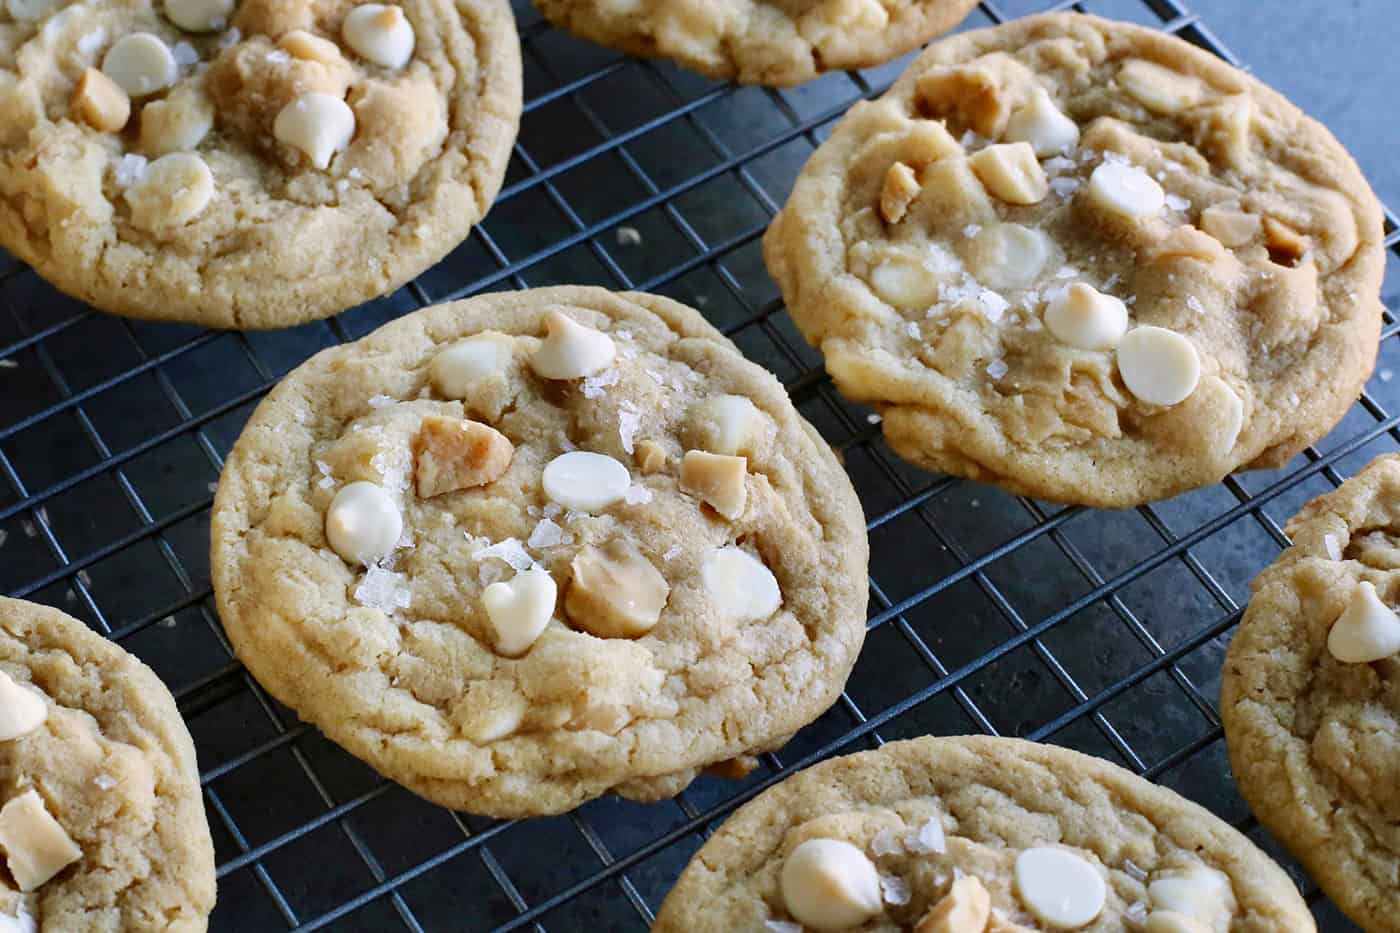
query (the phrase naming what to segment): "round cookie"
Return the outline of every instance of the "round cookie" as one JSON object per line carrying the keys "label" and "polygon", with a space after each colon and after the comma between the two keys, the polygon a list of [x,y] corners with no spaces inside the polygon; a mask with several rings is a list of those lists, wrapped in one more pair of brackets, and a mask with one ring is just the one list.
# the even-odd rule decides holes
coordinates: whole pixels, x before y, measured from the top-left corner
{"label": "round cookie", "polygon": [[411,314],[352,344],[324,351],[290,374],[258,407],[226,462],[213,507],[211,566],[221,617],[240,658],[268,690],[348,750],[424,797],[455,809],[501,817],[559,813],[610,790],[641,800],[673,795],[708,765],[739,773],[835,702],[864,639],[868,548],[859,502],[832,451],[796,412],[775,377],[746,360],[693,310],[661,297],[568,287],[484,296]]}
{"label": "round cookie", "polygon": [[1033,17],[941,40],[922,54],[883,98],[854,106],[809,161],[765,239],[765,257],[799,328],[824,353],[827,369],[845,395],[876,405],[890,446],[914,463],[1052,501],[1124,508],[1218,481],[1234,469],[1278,467],[1334,426],[1357,396],[1374,363],[1381,321],[1382,221],[1380,207],[1352,159],[1324,128],[1260,82],[1181,40],[1143,27],[1069,13]]}
{"label": "round cookie", "polygon": [[1286,527],[1294,544],[1253,581],[1251,599],[1225,658],[1220,705],[1233,772],[1254,813],[1297,857],[1333,901],[1360,925],[1371,931],[1400,931],[1400,896],[1394,882],[1400,867],[1400,770],[1400,620],[1391,608],[1400,602],[1400,455],[1378,457],[1341,487],[1308,503]]}
{"label": "round cookie", "polygon": [[1178,933],[1316,930],[1306,906],[1286,874],[1245,837],[1204,809],[1113,764],[1054,746],[981,736],[913,739],[822,762],[772,787],[734,813],[693,857],[656,917],[655,933],[768,929],[774,933],[808,930],[915,930],[919,933],[1020,933],[1042,929],[1118,931],[1126,928]]}
{"label": "round cookie", "polygon": [[203,807],[193,744],[168,690],[149,668],[75,619],[47,606],[0,597],[0,860],[6,867],[0,886],[0,928],[20,930],[137,930],[204,931],[215,900],[214,854]]}
{"label": "round cookie", "polygon": [[521,114],[522,82],[518,39],[507,0],[404,0],[402,6],[356,5],[354,0],[104,0],[74,5],[58,0],[15,0],[0,4],[0,243],[60,289],[103,310],[134,317],[240,329],[285,327],[332,314],[396,289],[438,261],[485,215],[502,182]]}
{"label": "round cookie", "polygon": [[799,84],[827,71],[864,68],[889,61],[958,25],[975,6],[977,0],[630,0],[535,0],[537,8],[555,24],[588,39],[635,55],[670,58],[713,79],[781,87]]}

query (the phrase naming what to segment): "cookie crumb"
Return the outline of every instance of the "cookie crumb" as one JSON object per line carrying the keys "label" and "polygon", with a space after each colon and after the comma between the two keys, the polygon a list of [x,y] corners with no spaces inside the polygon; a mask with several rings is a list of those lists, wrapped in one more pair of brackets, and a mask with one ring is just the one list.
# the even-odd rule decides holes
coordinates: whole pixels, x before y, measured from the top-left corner
{"label": "cookie crumb", "polygon": [[0,528],[0,547],[2,547],[8,538],[9,534],[6,530]]}
{"label": "cookie crumb", "polygon": [[157,624],[158,626],[165,629],[170,629],[176,627],[177,621],[173,615],[162,618]]}
{"label": "cookie crumb", "polygon": [[0,369],[15,369],[19,366],[18,362],[12,359],[0,359]]}
{"label": "cookie crumb", "polygon": [[641,245],[643,241],[642,234],[636,228],[628,226],[623,226],[616,229],[616,241],[619,245],[626,246],[632,246]]}

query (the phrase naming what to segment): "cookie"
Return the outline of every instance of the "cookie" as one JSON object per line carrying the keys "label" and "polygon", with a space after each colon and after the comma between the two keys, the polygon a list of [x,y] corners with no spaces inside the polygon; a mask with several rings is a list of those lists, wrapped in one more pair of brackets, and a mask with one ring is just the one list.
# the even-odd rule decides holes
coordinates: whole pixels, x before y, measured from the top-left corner
{"label": "cookie", "polygon": [[218,328],[276,328],[324,317],[391,291],[433,265],[464,239],[498,193],[518,126],[522,92],[519,44],[507,0],[407,0],[400,6],[337,0],[92,0],[14,0],[0,5],[0,243],[58,288],[99,308],[131,317],[188,322]]}
{"label": "cookie", "polygon": [[0,884],[0,930],[139,930],[204,931],[215,899],[214,853],[203,807],[193,744],[169,691],[147,666],[60,610],[0,596],[0,852],[6,870]]}
{"label": "cookie", "polygon": [[976,5],[976,0],[624,0],[536,0],[537,9],[558,26],[588,39],[634,55],[670,58],[713,79],[781,87],[799,84],[827,71],[864,68],[889,61],[958,25]]}
{"label": "cookie", "polygon": [[1378,293],[1384,265],[1381,210],[1355,163],[1327,131],[1263,84],[1182,40],[1138,26],[1070,13],[1032,17],[942,40],[923,53],[883,98],[854,106],[808,163],[764,241],[767,263],[800,330],[824,353],[827,370],[845,395],[877,406],[891,447],[919,466],[1002,486],[1018,494],[1101,507],[1128,507],[1215,482],[1234,470],[1279,467],[1334,425],[1355,399],[1375,362],[1382,309]]}
{"label": "cookie", "polygon": [[1400,600],[1400,455],[1380,456],[1335,491],[1309,502],[1286,527],[1293,545],[1253,581],[1250,601],[1226,655],[1219,702],[1233,771],[1243,795],[1261,822],[1289,848],[1333,901],[1360,925],[1371,931],[1400,931],[1400,896],[1395,881],[1400,868],[1400,755],[1400,620],[1393,608]]}
{"label": "cookie", "polygon": [[711,764],[742,774],[755,752],[776,747],[835,702],[864,638],[868,548],[860,505],[832,451],[796,412],[775,377],[747,361],[693,310],[661,297],[567,287],[486,296],[416,312],[355,343],[322,352],[289,375],[259,406],[233,449],[219,481],[212,518],[212,573],[221,617],[240,658],[268,690],[355,755],[424,797],[455,809],[501,817],[559,813],[610,790],[641,800],[673,795]]}
{"label": "cookie", "polygon": [[922,933],[1016,933],[1046,929],[1179,933],[1316,930],[1307,907],[1284,872],[1242,835],[1198,805],[1100,759],[1053,746],[981,736],[915,739],[825,761],[770,788],[731,816],[694,856],[662,906],[654,931],[689,931],[913,930]]}

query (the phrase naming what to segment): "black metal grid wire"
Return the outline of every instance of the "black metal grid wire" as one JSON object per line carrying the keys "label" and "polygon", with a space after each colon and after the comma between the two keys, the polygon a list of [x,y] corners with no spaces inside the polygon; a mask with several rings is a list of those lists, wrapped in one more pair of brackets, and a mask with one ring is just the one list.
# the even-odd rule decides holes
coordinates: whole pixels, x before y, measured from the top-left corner
{"label": "black metal grid wire", "polygon": [[[787,318],[762,265],[758,240],[805,158],[851,102],[881,94],[909,59],[782,92],[714,84],[666,64],[628,60],[554,32],[518,0],[527,80],[526,113],[506,186],[489,219],[448,259],[403,290],[330,320],[274,334],[226,334],[105,317],[60,295],[3,252],[0,259],[0,592],[61,606],[150,663],[171,687],[196,739],[220,885],[214,930],[645,929],[675,877],[706,836],[736,807],[793,771],[826,757],[917,734],[1020,734],[1105,756],[1202,802],[1287,861],[1249,817],[1230,780],[1215,702],[1224,643],[1238,619],[1249,579],[1287,544],[1280,524],[1305,500],[1334,486],[1374,454],[1399,448],[1395,315],[1387,311],[1377,376],[1336,431],[1283,470],[1245,475],[1171,501],[1120,513],[1062,508],[911,468],[890,454],[864,409],[841,400]],[[207,529],[213,482],[238,430],[267,388],[307,356],[424,305],[479,292],[564,282],[661,291],[700,308],[753,358],[781,376],[799,408],[841,453],[870,518],[871,608],[867,646],[839,704],[741,782],[704,777],[673,801],[649,805],[604,798],[563,817],[528,821],[485,821],[430,806],[371,772],[270,699],[235,660],[217,620],[208,580]],[[964,29],[1034,12],[1074,8],[1154,25],[1241,64],[1179,0],[988,0]],[[1297,873],[1325,930],[1348,925]],[[1400,269],[1395,216],[1387,210],[1388,273]]]}

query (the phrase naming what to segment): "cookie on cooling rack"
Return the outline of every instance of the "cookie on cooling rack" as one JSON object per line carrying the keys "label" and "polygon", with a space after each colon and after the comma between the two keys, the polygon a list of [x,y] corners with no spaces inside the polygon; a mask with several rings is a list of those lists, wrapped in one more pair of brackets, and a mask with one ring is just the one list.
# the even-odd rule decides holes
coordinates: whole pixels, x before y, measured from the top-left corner
{"label": "cookie on cooling rack", "polygon": [[1332,427],[1357,397],[1377,353],[1383,257],[1381,209],[1354,162],[1327,130],[1256,80],[1181,40],[1146,28],[1075,14],[1038,16],[946,39],[929,48],[882,99],[856,105],[812,157],[765,239],[765,256],[799,328],[824,354],[827,368],[843,393],[879,407],[887,441],[916,464],[1051,500],[1109,507],[1128,507],[1217,481],[1235,469],[1280,466]]}
{"label": "cookie on cooling rack", "polygon": [[5,868],[0,884],[0,930],[204,930],[215,899],[214,854],[203,808],[193,744],[168,690],[148,667],[64,613],[41,605],[0,597],[0,858]]}
{"label": "cookie on cooling rack", "polygon": [[486,296],[416,312],[355,343],[323,352],[290,374],[257,409],[227,460],[213,505],[211,562],[220,615],[239,656],[262,685],[351,752],[428,799],[467,812],[506,816],[559,813],[610,790],[641,800],[673,795],[709,765],[743,770],[754,752],[778,746],[835,702],[864,639],[868,550],[860,505],[835,455],[794,409],[779,382],[740,354],[695,312],[663,297],[567,287]]}
{"label": "cookie on cooling rack", "polygon": [[535,0],[539,10],[555,24],[588,39],[636,55],[668,57],[713,79],[773,86],[788,86],[808,81],[824,71],[862,68],[886,62],[955,27],[976,5],[976,0],[624,0]]}
{"label": "cookie on cooling rack", "polygon": [[988,737],[918,738],[820,763],[767,790],[730,817],[693,858],[661,908],[656,933],[751,930],[792,933],[857,929],[910,930],[920,933],[1024,933],[1034,930],[1146,931],[1150,933],[1207,933],[1211,931],[1315,931],[1306,905],[1284,872],[1245,837],[1201,807],[1103,760],[1052,746]]}
{"label": "cookie on cooling rack", "polygon": [[1293,852],[1332,900],[1359,924],[1371,931],[1400,931],[1400,894],[1395,883],[1400,866],[1400,625],[1394,607],[1400,603],[1400,455],[1380,456],[1338,489],[1307,504],[1286,527],[1293,545],[1252,583],[1252,596],[1225,658],[1220,705],[1233,772],[1255,815]]}
{"label": "cookie on cooling rack", "polygon": [[501,184],[521,113],[521,65],[513,19],[507,0],[405,1],[400,5],[333,0],[93,0],[11,0],[0,5],[0,243],[60,289],[103,310],[140,318],[181,321],[221,328],[275,328],[323,317],[391,291],[444,257],[484,215]]}

